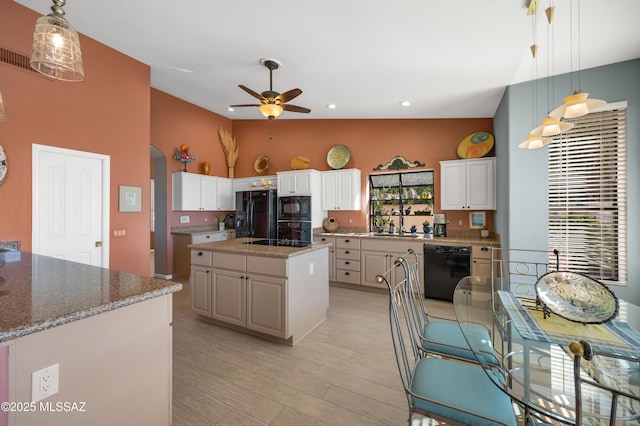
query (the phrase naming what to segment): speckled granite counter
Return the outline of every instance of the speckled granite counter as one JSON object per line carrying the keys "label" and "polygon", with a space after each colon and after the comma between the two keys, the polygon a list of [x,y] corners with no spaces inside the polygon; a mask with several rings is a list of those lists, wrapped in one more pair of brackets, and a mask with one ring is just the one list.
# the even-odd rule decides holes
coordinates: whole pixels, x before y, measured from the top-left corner
{"label": "speckled granite counter", "polygon": [[424,234],[416,234],[416,236],[409,234],[403,234],[405,236],[364,232],[358,233],[334,233],[322,232],[314,235],[341,237],[345,236],[358,238],[379,239],[398,241],[398,240],[417,241],[428,244],[447,245],[477,245],[497,247],[501,245],[498,237],[488,238],[482,238],[473,236],[455,235],[448,237],[435,237],[429,238]]}
{"label": "speckled granite counter", "polygon": [[120,272],[23,252],[0,252],[0,342],[14,339],[33,333],[85,318],[181,290],[182,284]]}
{"label": "speckled granite counter", "polygon": [[250,242],[265,239],[247,238],[242,238],[210,243],[194,244],[187,246],[190,248],[199,250],[261,256],[269,257],[286,258],[292,257],[330,246],[330,244],[326,243],[315,242],[306,247],[273,246],[253,244]]}

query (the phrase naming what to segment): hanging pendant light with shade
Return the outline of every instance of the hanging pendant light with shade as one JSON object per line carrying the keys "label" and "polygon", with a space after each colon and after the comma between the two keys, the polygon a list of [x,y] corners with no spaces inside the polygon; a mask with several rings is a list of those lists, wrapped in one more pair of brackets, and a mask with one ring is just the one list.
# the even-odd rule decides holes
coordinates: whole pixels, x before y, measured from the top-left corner
{"label": "hanging pendant light with shade", "polygon": [[49,77],[60,80],[74,82],[80,82],[84,80],[84,73],[79,38],[78,34],[64,17],[65,0],[53,0],[52,13],[37,20],[34,32],[30,63],[31,67],[38,72]]}
{"label": "hanging pendant light with shade", "polygon": [[[583,93],[580,88],[581,87],[580,76],[580,53],[581,48],[580,43],[580,2],[578,1],[578,83],[579,89],[573,92],[573,94],[564,98],[564,103],[549,113],[549,117],[556,118],[577,118],[588,114],[605,105],[606,101],[595,99],[588,99],[588,93]],[[571,0],[570,7],[570,19],[571,33],[573,34],[573,0]],[[573,66],[572,71],[573,74]]]}

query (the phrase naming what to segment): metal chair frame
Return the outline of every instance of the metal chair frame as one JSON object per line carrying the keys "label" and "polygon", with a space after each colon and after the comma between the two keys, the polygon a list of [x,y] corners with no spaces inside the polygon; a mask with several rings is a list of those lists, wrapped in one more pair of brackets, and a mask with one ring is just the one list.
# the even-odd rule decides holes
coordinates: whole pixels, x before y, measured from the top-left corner
{"label": "metal chair frame", "polygon": [[[392,341],[397,363],[409,408],[409,424],[411,424],[415,413],[449,424],[460,425],[464,424],[449,418],[442,417],[441,415],[423,410],[413,404],[413,398],[419,399],[491,422],[497,425],[505,424],[495,419],[488,417],[436,400],[423,396],[412,391],[414,376],[418,363],[436,361],[432,358],[424,357],[420,350],[419,339],[416,334],[416,320],[420,312],[414,302],[415,294],[410,278],[410,274],[405,259],[397,259],[392,267],[383,275],[377,275],[376,282],[386,284],[389,291],[389,316]],[[406,276],[393,285],[388,279],[393,269],[402,267]],[[441,361],[471,368],[482,368],[451,360],[441,360]],[[462,394],[468,393],[469,389],[463,389],[464,383],[454,383],[460,386]]]}

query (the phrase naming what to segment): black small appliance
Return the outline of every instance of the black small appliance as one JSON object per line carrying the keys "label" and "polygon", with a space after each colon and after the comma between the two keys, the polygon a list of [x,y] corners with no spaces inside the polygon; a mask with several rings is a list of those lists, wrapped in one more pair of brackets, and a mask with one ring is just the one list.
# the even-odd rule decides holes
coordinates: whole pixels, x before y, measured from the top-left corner
{"label": "black small appliance", "polygon": [[433,231],[434,237],[446,237],[446,219],[445,214],[439,213],[441,214],[435,214],[434,217],[434,222]]}
{"label": "black small appliance", "polygon": [[283,196],[278,198],[278,221],[311,221],[311,196]]}

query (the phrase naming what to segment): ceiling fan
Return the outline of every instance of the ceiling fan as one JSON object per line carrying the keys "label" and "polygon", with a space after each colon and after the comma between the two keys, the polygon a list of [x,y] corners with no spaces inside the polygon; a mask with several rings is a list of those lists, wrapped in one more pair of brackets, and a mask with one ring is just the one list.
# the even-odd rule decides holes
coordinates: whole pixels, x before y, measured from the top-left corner
{"label": "ceiling fan", "polygon": [[244,107],[255,106],[259,107],[261,113],[270,120],[277,118],[284,111],[303,113],[310,113],[310,109],[294,105],[287,104],[287,102],[302,94],[302,90],[296,88],[281,94],[272,90],[272,74],[273,70],[278,69],[281,65],[276,59],[263,59],[259,62],[269,69],[270,79],[270,86],[268,91],[265,91],[261,94],[257,93],[243,85],[239,85],[239,87],[254,97],[260,100],[261,104],[247,104],[231,105],[231,107]]}

